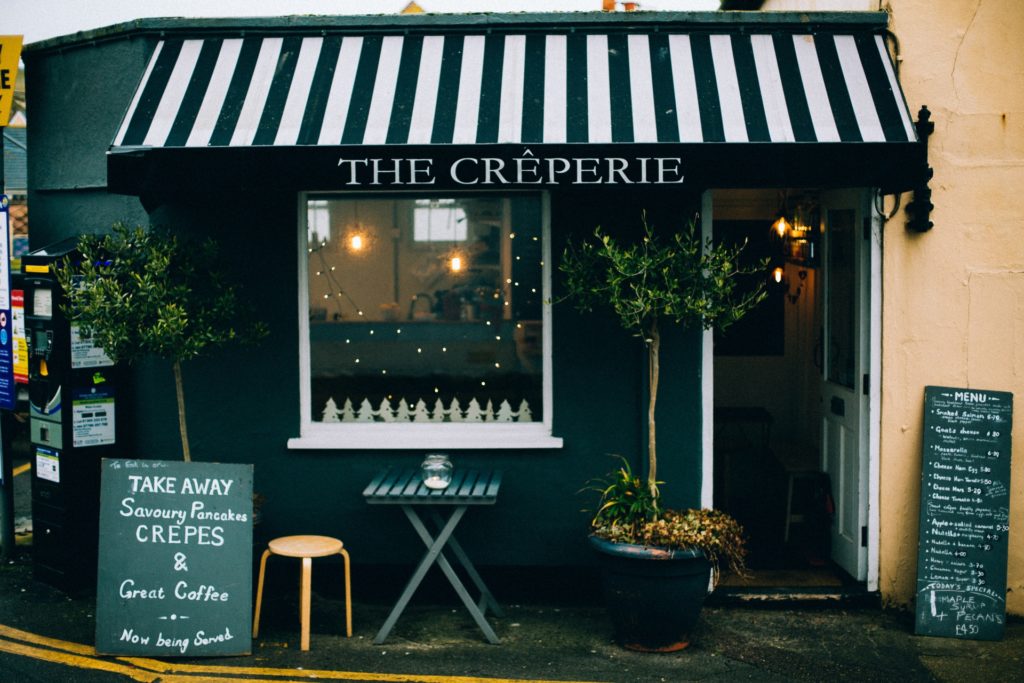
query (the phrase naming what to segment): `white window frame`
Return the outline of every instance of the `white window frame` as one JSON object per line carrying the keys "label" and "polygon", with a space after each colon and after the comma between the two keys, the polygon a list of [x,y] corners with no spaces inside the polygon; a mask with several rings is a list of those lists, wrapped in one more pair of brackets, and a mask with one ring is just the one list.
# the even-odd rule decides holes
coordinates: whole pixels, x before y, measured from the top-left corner
{"label": "white window frame", "polygon": [[[314,422],[312,418],[309,325],[307,201],[310,193],[303,192],[298,195],[297,213],[299,375],[300,389],[300,436],[288,439],[287,449],[350,450],[554,449],[563,447],[563,439],[552,434],[553,410],[551,282],[551,247],[550,196],[548,192],[540,192],[542,221],[542,384],[543,418],[540,422],[517,423],[334,423]],[[344,198],[346,193],[338,192],[336,197]]]}

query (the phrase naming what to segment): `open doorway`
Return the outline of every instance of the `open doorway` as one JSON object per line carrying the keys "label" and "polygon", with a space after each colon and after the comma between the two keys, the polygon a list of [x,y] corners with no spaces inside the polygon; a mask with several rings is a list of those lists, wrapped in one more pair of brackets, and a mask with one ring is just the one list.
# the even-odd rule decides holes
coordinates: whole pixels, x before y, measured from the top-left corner
{"label": "open doorway", "polygon": [[[878,307],[870,286],[871,228],[866,193],[859,191],[823,191],[807,189],[714,191],[713,232],[715,240],[746,243],[749,258],[770,260],[769,296],[758,311],[714,339],[713,481],[715,506],[732,514],[744,525],[749,539],[751,579],[727,579],[726,588],[772,588],[831,593],[864,587],[868,577],[871,404],[870,400],[871,310]],[[780,214],[786,217],[786,225],[776,223]]]}

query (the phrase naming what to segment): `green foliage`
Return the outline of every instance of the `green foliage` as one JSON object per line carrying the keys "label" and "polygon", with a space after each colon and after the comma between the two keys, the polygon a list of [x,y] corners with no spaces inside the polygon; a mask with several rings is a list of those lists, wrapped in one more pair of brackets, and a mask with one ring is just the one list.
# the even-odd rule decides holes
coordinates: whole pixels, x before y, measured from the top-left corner
{"label": "green foliage", "polygon": [[633,529],[619,524],[604,524],[595,527],[595,534],[608,540],[676,550],[698,549],[704,552],[714,569],[714,580],[716,585],[720,574],[720,565],[724,563],[732,571],[742,576],[746,573],[745,558],[747,553],[743,529],[735,519],[722,511],[706,509],[691,509],[683,511],[668,510],[658,517],[639,524]]}
{"label": "green foliage", "polygon": [[659,500],[651,492],[646,482],[634,475],[630,463],[625,458],[617,456],[621,463],[618,469],[603,478],[593,480],[586,489],[600,493],[598,508],[591,523],[595,530],[603,528],[620,528],[626,533],[633,535],[638,534],[641,526],[645,523],[656,518],[660,512]]}
{"label": "green foliage", "polygon": [[741,318],[766,297],[764,281],[750,291],[739,290],[736,275],[756,273],[766,269],[767,263],[748,268],[740,265],[740,254],[745,246],[735,247],[701,240],[695,218],[686,229],[662,241],[645,219],[643,236],[635,244],[623,244],[596,228],[594,240],[567,247],[559,268],[564,275],[567,292],[581,311],[590,311],[606,305],[613,310],[623,327],[649,340],[650,328],[664,318],[694,328],[723,330]]}
{"label": "green foliage", "polygon": [[253,341],[265,335],[267,330],[261,323],[235,324],[247,307],[242,305],[234,287],[226,282],[217,261],[216,244],[211,240],[188,240],[166,229],[146,229],[116,224],[111,233],[103,236],[83,235],[77,244],[81,257],[78,261],[66,260],[56,268],[56,276],[66,295],[65,314],[115,361],[130,362],[151,355],[173,362],[183,460],[191,461],[187,427],[181,362],[233,341]]}
{"label": "green foliage", "polygon": [[234,322],[245,307],[240,304],[235,288],[226,283],[217,261],[216,244],[211,240],[187,240],[165,229],[146,229],[116,224],[112,233],[104,236],[84,235],[79,240],[80,262],[64,262],[57,270],[57,278],[68,296],[65,313],[114,360],[130,362],[151,354],[173,362],[191,359],[207,350],[235,340],[253,340],[267,333],[261,324],[238,327]]}
{"label": "green foliage", "polygon": [[623,244],[597,228],[592,239],[567,248],[559,267],[564,276],[567,294],[583,312],[606,306],[612,310],[624,328],[641,337],[648,349],[648,470],[646,483],[634,474],[625,458],[619,468],[590,488],[600,494],[599,507],[592,521],[593,533],[609,540],[676,549],[701,549],[713,564],[717,582],[721,560],[740,573],[744,571],[745,544],[741,526],[724,512],[710,510],[662,511],[658,487],[655,412],[659,375],[660,325],[667,320],[695,329],[726,329],[766,298],[764,277],[751,289],[742,288],[738,276],[767,273],[767,261],[748,268],[739,263],[744,246],[734,247],[700,239],[696,218],[682,231],[661,240],[644,219],[644,232],[634,244]]}

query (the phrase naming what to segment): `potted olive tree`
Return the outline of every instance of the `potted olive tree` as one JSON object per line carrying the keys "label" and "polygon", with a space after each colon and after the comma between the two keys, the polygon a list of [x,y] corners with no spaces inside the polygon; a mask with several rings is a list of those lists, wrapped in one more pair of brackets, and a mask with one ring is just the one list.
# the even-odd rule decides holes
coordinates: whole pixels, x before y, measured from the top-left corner
{"label": "potted olive tree", "polygon": [[619,642],[632,650],[669,651],[686,648],[710,582],[717,583],[720,563],[725,562],[732,570],[743,571],[745,550],[741,527],[721,510],[663,510],[657,474],[656,410],[662,325],[677,323],[696,330],[725,329],[765,299],[764,278],[757,285],[744,287],[740,276],[766,272],[767,263],[746,267],[739,260],[742,248],[702,240],[695,218],[686,229],[663,239],[644,221],[644,231],[634,243],[621,243],[598,228],[593,238],[567,248],[559,268],[564,275],[567,295],[582,312],[609,307],[624,328],[640,338],[647,351],[648,408],[647,413],[648,445],[646,478],[637,477],[625,457],[614,472],[589,486],[600,495],[589,540],[603,559],[606,597]]}
{"label": "potted olive tree", "polygon": [[133,362],[150,355],[169,361],[173,370],[183,460],[191,461],[181,363],[232,341],[254,341],[267,333],[265,327],[258,322],[238,323],[244,310],[234,286],[225,281],[217,261],[216,245],[211,239],[191,240],[163,228],[146,229],[116,224],[109,235],[82,235],[77,245],[80,258],[65,261],[56,271],[57,278],[66,295],[65,312],[74,323],[115,361]]}

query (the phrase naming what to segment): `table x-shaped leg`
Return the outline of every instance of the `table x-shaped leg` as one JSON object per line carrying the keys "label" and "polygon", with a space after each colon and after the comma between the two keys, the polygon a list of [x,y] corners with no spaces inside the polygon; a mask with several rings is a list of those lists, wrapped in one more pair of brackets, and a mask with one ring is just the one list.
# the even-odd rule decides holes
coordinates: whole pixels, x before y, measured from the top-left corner
{"label": "table x-shaped leg", "polygon": [[[470,560],[453,534],[448,538],[447,549],[450,549],[480,593],[480,598],[477,604],[478,609],[485,614],[489,608],[495,616],[500,618],[505,615]],[[444,521],[436,509],[430,507],[429,512],[431,519],[439,532],[444,528]],[[427,543],[427,538],[421,537]]]}
{"label": "table x-shaped leg", "polygon": [[470,575],[477,587],[486,591],[486,595],[481,599],[485,606],[489,605],[499,614],[496,603],[462,550],[452,536],[454,530],[467,510],[465,505],[456,506],[448,521],[442,524],[439,514],[434,521],[439,522],[439,533],[433,538],[413,507],[409,505],[401,505],[403,510],[412,525],[428,549],[409,581],[399,599],[375,638],[373,643],[380,644],[384,642],[432,564],[437,563],[490,643],[495,644],[501,642],[486,619],[483,612],[474,601],[442,552],[446,544],[450,542],[457,558]]}

